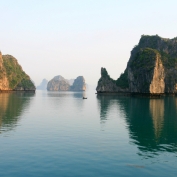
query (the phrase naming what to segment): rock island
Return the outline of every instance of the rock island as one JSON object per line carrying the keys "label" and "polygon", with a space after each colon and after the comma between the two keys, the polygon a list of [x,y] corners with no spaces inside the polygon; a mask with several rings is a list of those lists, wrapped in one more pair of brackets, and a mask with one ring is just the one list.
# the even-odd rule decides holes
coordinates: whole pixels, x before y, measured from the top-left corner
{"label": "rock island", "polygon": [[10,55],[2,55],[1,51],[0,53],[0,92],[5,91],[35,91],[36,88],[35,87],[29,76],[24,72],[22,68],[18,63],[17,59]]}
{"label": "rock island", "polygon": [[65,78],[60,75],[56,76],[48,82],[47,86],[47,90],[50,91],[85,91],[86,89],[86,85],[85,80],[83,76],[79,76],[75,79],[73,80],[75,81],[65,79]]}
{"label": "rock island", "polygon": [[152,36],[146,35],[142,35],[138,45],[135,46],[131,52],[131,55],[126,68],[124,72],[120,76],[117,80],[113,80],[109,75],[105,68],[101,68],[101,77],[98,82],[97,89],[96,87],[97,93],[120,93],[143,94],[173,94],[177,94],[177,38],[170,39],[161,37],[157,35]]}

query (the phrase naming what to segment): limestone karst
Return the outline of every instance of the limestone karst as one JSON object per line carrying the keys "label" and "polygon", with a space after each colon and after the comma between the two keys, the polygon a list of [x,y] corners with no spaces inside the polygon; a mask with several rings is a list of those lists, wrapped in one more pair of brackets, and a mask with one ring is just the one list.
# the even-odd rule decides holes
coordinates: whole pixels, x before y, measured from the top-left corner
{"label": "limestone karst", "polygon": [[74,81],[72,86],[71,86],[70,90],[75,91],[85,91],[86,89],[86,85],[85,80],[83,76],[78,76]]}
{"label": "limestone karst", "polygon": [[70,90],[70,86],[68,81],[63,77],[59,75],[57,76],[56,76],[48,82],[47,86],[47,90],[50,91],[66,91]]}
{"label": "limestone karst", "polygon": [[171,94],[177,93],[177,38],[170,39],[162,38],[157,35],[154,36],[142,35],[138,45],[135,46],[131,52],[131,55],[124,73],[123,72],[117,80],[111,79],[107,72],[105,68],[101,68],[101,77],[99,81],[96,89],[98,93],[103,92],[122,92],[139,93],[158,94],[169,93],[173,93]]}
{"label": "limestone karst", "polygon": [[65,79],[65,78],[60,75],[56,76],[48,82],[47,86],[47,90],[50,91],[85,91],[86,89],[86,87],[85,80],[83,76],[79,76],[75,79],[73,80],[75,81]]}
{"label": "limestone karst", "polygon": [[29,76],[24,72],[22,68],[18,63],[17,59],[10,55],[2,55],[1,51],[0,54],[0,91],[35,91],[36,88],[35,87]]}

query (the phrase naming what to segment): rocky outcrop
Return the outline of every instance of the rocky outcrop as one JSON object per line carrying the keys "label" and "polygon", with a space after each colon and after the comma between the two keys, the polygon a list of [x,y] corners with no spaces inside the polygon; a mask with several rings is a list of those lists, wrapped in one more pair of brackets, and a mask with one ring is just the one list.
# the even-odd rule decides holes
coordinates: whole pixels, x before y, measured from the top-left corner
{"label": "rocky outcrop", "polygon": [[[150,93],[155,94],[164,93],[165,89],[165,84],[164,80],[165,76],[165,71],[161,58],[159,54],[156,50],[147,48],[143,49],[142,49],[137,53],[138,57],[133,59],[132,61],[128,66],[128,76],[129,86],[130,92],[137,93]],[[140,67],[136,67],[139,66],[140,64]],[[142,59],[142,60],[139,59],[143,58]]]}
{"label": "rocky outcrop", "polygon": [[132,50],[130,59],[127,66],[128,70],[128,76],[130,92],[137,93],[148,93],[152,94],[169,93],[177,93],[177,68],[176,70],[177,62],[177,38],[170,39],[162,38],[158,36],[145,36],[143,35],[140,40],[138,45]]}
{"label": "rocky outcrop", "polygon": [[[156,35],[154,36],[145,36],[143,35],[140,40],[138,45],[134,47],[132,51],[131,50],[131,55],[124,73],[115,81],[109,77],[106,77],[102,75],[100,80],[99,80],[97,88],[97,92],[126,92],[134,93],[157,94],[161,94],[168,93],[173,94],[177,93],[177,38],[170,39],[162,38]],[[121,83],[124,83],[124,88],[123,86]],[[124,90],[120,91],[120,88]]]}
{"label": "rocky outcrop", "polygon": [[71,86],[70,90],[75,91],[85,91],[86,89],[86,85],[85,80],[83,76],[78,76],[74,81],[73,85]]}
{"label": "rocky outcrop", "polygon": [[83,76],[79,76],[74,80],[73,85],[72,85],[71,86],[69,81],[71,81],[72,84],[72,81],[73,80],[68,80],[63,77],[59,75],[60,76],[55,76],[53,79],[48,82],[47,86],[47,90],[50,91],[84,91],[86,90],[86,86],[84,77]]}
{"label": "rocky outcrop", "polygon": [[30,78],[23,70],[21,66],[19,65],[17,61],[13,56],[9,55],[2,55],[0,51],[0,91],[35,91],[35,87]]}
{"label": "rocky outcrop", "polygon": [[[96,87],[97,92],[101,93],[108,92],[127,92],[129,91],[127,83],[123,83],[122,82],[122,87],[120,86],[121,84],[118,84],[120,83],[116,81],[112,79],[111,79],[107,72],[108,71],[104,68],[101,68],[101,77],[98,82],[97,89]],[[120,78],[119,81],[121,80]]]}
{"label": "rocky outcrop", "polygon": [[59,76],[55,76],[52,80],[50,80],[47,85],[47,90],[50,91],[68,91],[70,90],[70,86],[68,81],[64,78],[62,76],[58,75]]}
{"label": "rocky outcrop", "polygon": [[40,85],[35,88],[38,90],[46,90],[47,88],[48,80],[44,79],[43,79]]}

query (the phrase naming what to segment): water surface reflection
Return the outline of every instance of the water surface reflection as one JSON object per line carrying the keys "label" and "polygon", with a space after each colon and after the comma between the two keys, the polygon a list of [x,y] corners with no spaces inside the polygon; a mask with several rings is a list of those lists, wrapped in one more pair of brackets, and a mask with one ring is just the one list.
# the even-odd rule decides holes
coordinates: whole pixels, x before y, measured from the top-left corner
{"label": "water surface reflection", "polygon": [[113,106],[115,106],[119,112],[123,111],[125,113],[121,114],[127,122],[127,128],[129,132],[130,142],[137,146],[141,152],[155,152],[160,151],[177,152],[177,97],[165,97],[158,99],[143,98],[131,97],[123,97],[112,95],[97,95],[98,104],[100,109],[100,121],[110,120],[108,114]]}
{"label": "water surface reflection", "polygon": [[[49,97],[49,101],[52,106],[56,109],[61,109],[63,110],[67,108],[67,111],[71,110],[72,108],[74,109],[76,107],[80,109],[82,109],[82,108],[84,102],[83,101],[83,97],[87,96],[85,92],[78,92],[62,91],[49,91],[51,92],[47,92],[47,97]],[[75,106],[76,105],[78,106]]]}
{"label": "water surface reflection", "polygon": [[34,93],[30,93],[18,92],[16,93],[0,93],[0,133],[4,132],[5,131],[11,130],[16,126],[18,121],[19,121],[21,115],[25,108],[29,106],[30,101],[30,97],[34,96]]}

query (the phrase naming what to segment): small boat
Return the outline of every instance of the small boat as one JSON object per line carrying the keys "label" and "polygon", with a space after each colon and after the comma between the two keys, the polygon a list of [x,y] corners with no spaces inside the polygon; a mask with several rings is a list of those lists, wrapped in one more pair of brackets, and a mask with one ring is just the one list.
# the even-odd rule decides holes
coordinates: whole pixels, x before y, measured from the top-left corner
{"label": "small boat", "polygon": [[88,99],[85,97],[83,97],[83,99]]}

